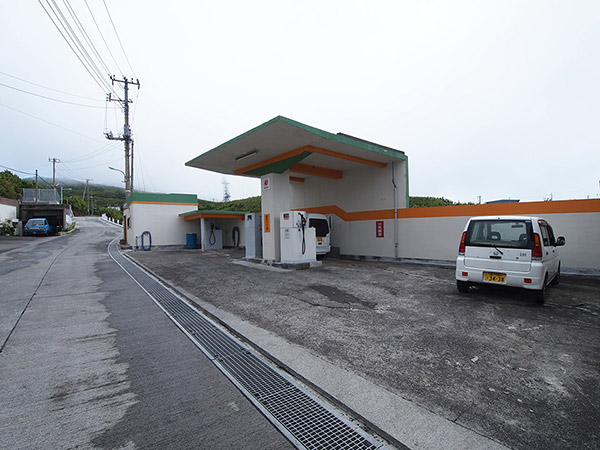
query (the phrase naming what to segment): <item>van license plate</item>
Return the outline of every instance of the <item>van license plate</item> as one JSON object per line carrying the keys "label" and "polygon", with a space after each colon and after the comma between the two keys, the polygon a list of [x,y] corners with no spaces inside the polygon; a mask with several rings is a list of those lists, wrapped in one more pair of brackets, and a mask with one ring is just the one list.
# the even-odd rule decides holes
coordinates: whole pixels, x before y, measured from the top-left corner
{"label": "van license plate", "polygon": [[506,274],[501,273],[485,272],[484,273],[484,281],[496,283],[506,283]]}
{"label": "van license plate", "polygon": [[322,237],[317,237],[317,242],[322,243],[323,239]]}

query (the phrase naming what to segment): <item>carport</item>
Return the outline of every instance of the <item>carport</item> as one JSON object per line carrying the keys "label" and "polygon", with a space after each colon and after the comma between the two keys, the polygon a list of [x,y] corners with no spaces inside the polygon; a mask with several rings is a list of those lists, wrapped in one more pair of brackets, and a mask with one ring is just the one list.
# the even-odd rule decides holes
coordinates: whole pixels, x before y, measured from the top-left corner
{"label": "carport", "polygon": [[200,244],[200,248],[204,250],[221,249],[224,247],[237,247],[245,245],[245,228],[244,226],[245,212],[238,212],[215,210],[195,210],[179,214],[179,215],[185,222],[200,221],[198,240]]}
{"label": "carport", "polygon": [[402,151],[363,140],[343,133],[330,133],[278,115],[273,119],[248,131],[189,161],[185,165],[225,174],[261,178],[263,226],[263,260],[280,261],[280,212],[298,210],[329,215],[333,224],[331,240],[335,253],[350,255],[363,255],[385,257],[398,257],[398,209],[408,207],[408,158]]}

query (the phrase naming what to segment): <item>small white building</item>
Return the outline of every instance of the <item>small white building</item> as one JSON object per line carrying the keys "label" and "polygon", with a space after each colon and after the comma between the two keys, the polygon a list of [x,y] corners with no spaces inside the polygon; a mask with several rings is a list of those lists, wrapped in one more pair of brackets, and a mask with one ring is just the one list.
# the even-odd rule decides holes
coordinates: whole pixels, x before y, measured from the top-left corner
{"label": "small white building", "polygon": [[124,211],[124,227],[126,243],[134,247],[142,247],[142,238],[147,249],[151,241],[151,246],[186,246],[187,234],[200,233],[198,222],[181,220],[179,215],[199,206],[196,194],[163,194],[134,192],[128,197]]}
{"label": "small white building", "polygon": [[17,211],[19,204],[20,203],[16,200],[0,197],[0,223],[1,223],[7,220],[16,220],[18,216]]}
{"label": "small white building", "polygon": [[196,210],[179,214],[181,220],[191,224],[195,224],[194,227],[200,231],[197,237],[197,248],[204,250],[219,250],[225,247],[245,247],[245,212],[241,212],[217,210]]}

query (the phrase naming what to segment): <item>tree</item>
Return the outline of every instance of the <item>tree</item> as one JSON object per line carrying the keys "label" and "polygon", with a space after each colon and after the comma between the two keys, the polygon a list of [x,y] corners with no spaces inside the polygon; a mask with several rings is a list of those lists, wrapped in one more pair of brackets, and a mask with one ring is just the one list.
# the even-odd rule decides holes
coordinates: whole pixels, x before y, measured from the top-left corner
{"label": "tree", "polygon": [[81,197],[75,195],[71,197],[70,198],[68,202],[70,204],[75,215],[87,215],[87,206],[85,202],[83,201]]}
{"label": "tree", "polygon": [[31,182],[22,179],[8,170],[4,170],[6,171],[0,173],[0,197],[3,197],[18,200],[22,200],[22,192],[23,188],[34,188],[35,184]]}
{"label": "tree", "polygon": [[410,196],[410,207],[413,208],[429,207],[440,206],[451,206],[457,204],[449,200],[442,197],[414,196],[416,197]]}

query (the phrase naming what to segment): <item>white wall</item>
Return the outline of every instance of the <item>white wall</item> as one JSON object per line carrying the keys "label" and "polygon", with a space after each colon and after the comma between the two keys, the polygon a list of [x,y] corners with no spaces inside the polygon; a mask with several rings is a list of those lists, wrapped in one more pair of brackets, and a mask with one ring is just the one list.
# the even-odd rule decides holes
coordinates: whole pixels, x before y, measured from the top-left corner
{"label": "white wall", "polygon": [[[402,218],[398,220],[399,228],[399,258],[406,259],[440,260],[454,262],[457,255],[460,237],[469,217],[479,215],[475,209],[474,214],[466,216]],[[564,236],[567,244],[559,249],[563,269],[600,271],[600,212],[576,213],[566,212],[545,214],[535,213],[529,214],[545,218],[553,228],[556,236]],[[374,235],[375,231],[371,221],[357,221],[344,223],[336,217],[334,233],[335,238],[343,241],[362,234]],[[393,257],[393,251],[385,245],[368,245],[373,239],[366,240],[343,246],[342,255],[380,257]],[[385,220],[385,233],[393,229],[393,220]],[[518,215],[527,215],[522,211]]]}
{"label": "white wall", "polygon": [[[153,246],[166,245],[186,245],[186,233],[198,233],[198,239],[200,234],[199,227],[199,221],[184,221],[178,214],[190,211],[191,205],[163,204],[134,203],[129,206],[129,214],[131,217],[131,227],[127,231],[127,240],[130,245],[135,245],[135,236],[141,236],[144,231],[149,231],[151,234]],[[138,244],[141,245],[141,241],[138,238]]]}
{"label": "white wall", "polygon": [[[289,171],[282,174],[271,174],[261,177],[263,187],[261,197],[263,228],[262,226],[263,250],[263,260],[280,261],[281,254],[280,249],[280,212],[292,210],[292,187],[289,178]],[[268,233],[264,224],[266,214],[270,216],[270,230]],[[268,180],[270,188],[264,189],[266,179]]]}
{"label": "white wall", "polygon": [[[314,177],[308,178],[302,183],[291,183],[293,196],[291,208],[323,213],[329,215],[334,214],[334,228],[331,235],[331,246],[340,248],[340,254],[363,255],[373,255],[385,257],[395,257],[394,238],[394,221],[379,216],[387,214],[392,219],[394,215],[394,186],[392,179],[395,173],[397,208],[406,208],[407,189],[406,180],[407,172],[406,163],[401,161],[394,164],[393,173],[391,164],[384,168],[367,166],[343,172],[343,179],[336,180]],[[363,213],[374,218],[365,220],[346,220],[344,213]],[[384,220],[384,237],[376,237],[376,222]],[[336,213],[334,208],[327,207],[335,207],[343,210]]]}
{"label": "white wall", "polygon": [[211,219],[221,226],[223,239],[223,247],[233,247],[234,244],[233,239],[233,228],[236,227],[238,228],[240,235],[240,240],[239,247],[245,247],[245,222],[241,219]]}
{"label": "white wall", "polygon": [[8,219],[16,219],[17,217],[17,207],[15,206],[2,203],[0,203],[0,222],[3,222]]}
{"label": "white wall", "polygon": [[233,236],[233,231],[234,227],[237,227],[239,231],[240,241],[238,245],[240,247],[245,247],[245,224],[242,219],[232,218],[212,218],[208,217],[203,219],[199,219],[191,222],[199,222],[202,230],[197,237],[199,247],[204,249],[209,247],[210,231],[210,222],[214,222],[221,230],[223,247],[234,247]]}

